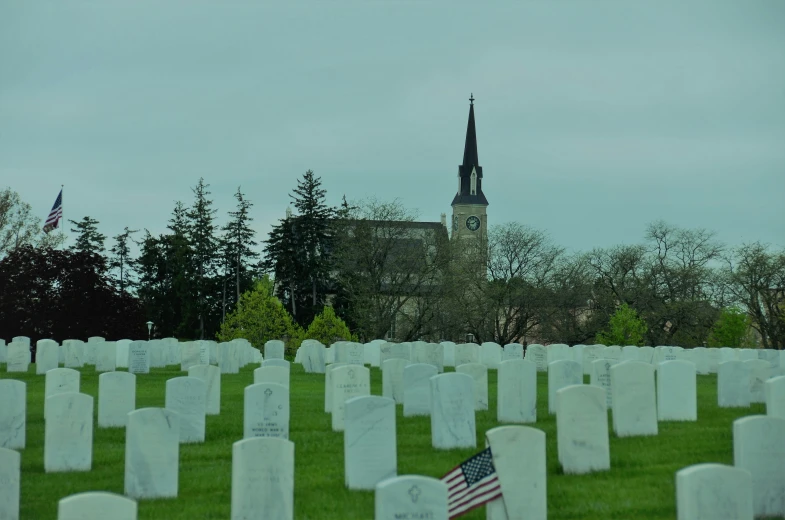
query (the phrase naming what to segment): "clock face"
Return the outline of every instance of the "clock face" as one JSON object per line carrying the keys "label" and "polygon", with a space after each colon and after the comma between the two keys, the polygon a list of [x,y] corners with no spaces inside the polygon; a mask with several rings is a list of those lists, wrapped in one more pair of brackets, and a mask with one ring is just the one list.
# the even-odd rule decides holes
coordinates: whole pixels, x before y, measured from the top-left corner
{"label": "clock face", "polygon": [[475,216],[471,216],[467,218],[466,223],[466,227],[471,231],[475,231],[479,229],[480,225],[480,219]]}

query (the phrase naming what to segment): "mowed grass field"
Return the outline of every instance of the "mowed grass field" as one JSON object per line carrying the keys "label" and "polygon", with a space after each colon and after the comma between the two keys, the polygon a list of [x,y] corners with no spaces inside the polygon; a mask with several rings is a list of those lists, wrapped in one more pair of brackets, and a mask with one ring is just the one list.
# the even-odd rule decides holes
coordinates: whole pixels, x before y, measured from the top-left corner
{"label": "mowed grass field", "polygon": [[[555,416],[547,414],[547,375],[540,372],[538,382],[538,422],[530,425],[547,433],[547,486],[549,519],[675,519],[675,472],[685,466],[707,462],[732,464],[732,421],[743,416],[765,413],[765,406],[757,403],[748,408],[726,409],[717,408],[716,376],[698,376],[698,422],[659,422],[659,436],[623,438],[614,437],[609,413],[611,470],[580,476],[563,475],[557,457]],[[292,364],[290,438],[295,444],[295,518],[304,520],[373,519],[374,492],[350,491],[344,487],[343,434],[331,431],[330,416],[324,412],[324,374],[305,374],[300,365]],[[222,414],[207,417],[206,443],[180,446],[179,494],[177,499],[139,501],[139,519],[226,519],[230,518],[232,445],[243,437],[243,388],[253,382],[253,364],[234,375],[222,375]],[[89,491],[123,493],[125,429],[94,428],[93,471],[45,474],[43,467],[44,419],[44,376],[36,376],[34,366],[25,374],[8,374],[0,364],[0,378],[11,378],[27,382],[27,447],[22,452],[21,519],[55,519],[58,500],[72,494]],[[438,478],[484,446],[484,432],[499,425],[496,419],[496,371],[489,370],[489,410],[476,413],[478,449],[437,451],[431,448],[429,417],[403,418],[400,405],[397,414],[398,475],[419,474]],[[153,369],[149,375],[137,375],[137,407],[164,407],[166,379],[186,375],[175,369]],[[94,409],[97,416],[98,375],[92,367],[81,369],[81,392],[94,396]],[[372,394],[382,394],[382,376],[379,369],[371,368]],[[480,507],[463,518],[485,519],[485,509]]]}

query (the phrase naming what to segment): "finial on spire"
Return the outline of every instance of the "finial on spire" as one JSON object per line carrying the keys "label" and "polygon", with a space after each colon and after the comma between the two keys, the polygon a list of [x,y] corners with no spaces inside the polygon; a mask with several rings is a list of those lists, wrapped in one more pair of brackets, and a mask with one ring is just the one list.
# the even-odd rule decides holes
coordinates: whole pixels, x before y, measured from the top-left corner
{"label": "finial on spire", "polygon": [[474,101],[473,94],[473,93],[471,93],[470,96],[470,103],[472,106]]}

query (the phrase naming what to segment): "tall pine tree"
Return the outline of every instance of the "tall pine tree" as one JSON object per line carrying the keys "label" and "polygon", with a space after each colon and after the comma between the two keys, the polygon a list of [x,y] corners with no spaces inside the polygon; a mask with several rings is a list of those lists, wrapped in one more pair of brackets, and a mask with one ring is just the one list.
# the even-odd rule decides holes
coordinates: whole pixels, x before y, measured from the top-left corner
{"label": "tall pine tree", "polygon": [[210,193],[204,179],[200,178],[198,183],[192,190],[195,196],[194,203],[187,212],[188,226],[188,235],[190,246],[193,271],[192,277],[198,323],[198,339],[204,339],[206,332],[211,338],[217,330],[218,322],[213,320],[218,301],[216,294],[217,269],[219,262],[219,250],[214,221],[216,210],[212,208],[212,201],[208,197]]}
{"label": "tall pine tree", "polygon": [[69,222],[76,226],[76,229],[71,228],[71,232],[78,233],[74,244],[70,249],[77,252],[84,252],[102,255],[105,250],[105,242],[106,236],[99,232],[97,226],[100,222],[86,215],[82,220],[78,222],[70,219]]}
{"label": "tall pine tree", "polygon": [[123,232],[113,237],[115,242],[110,251],[112,255],[110,258],[109,267],[117,271],[116,278],[120,292],[125,293],[127,287],[130,286],[132,281],[130,275],[134,266],[134,262],[130,255],[130,251],[129,242],[132,240],[130,236],[139,230],[131,230],[126,226]]}
{"label": "tall pine tree", "polygon": [[251,202],[247,200],[239,187],[234,195],[237,200],[236,210],[228,212],[230,220],[222,229],[221,246],[224,267],[223,290],[222,321],[227,311],[240,301],[240,295],[245,291],[251,289],[253,282],[254,266],[252,265],[259,256],[252,248],[258,244],[254,240],[255,232],[250,224],[253,220],[250,214]]}

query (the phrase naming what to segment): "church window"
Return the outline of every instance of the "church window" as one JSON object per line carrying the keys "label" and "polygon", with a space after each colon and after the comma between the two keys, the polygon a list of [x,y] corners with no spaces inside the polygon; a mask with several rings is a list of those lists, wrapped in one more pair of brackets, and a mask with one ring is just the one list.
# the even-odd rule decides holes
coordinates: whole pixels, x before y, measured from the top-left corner
{"label": "church window", "polygon": [[476,171],[472,169],[471,178],[471,183],[470,194],[472,195],[476,195],[477,187],[477,178]]}

